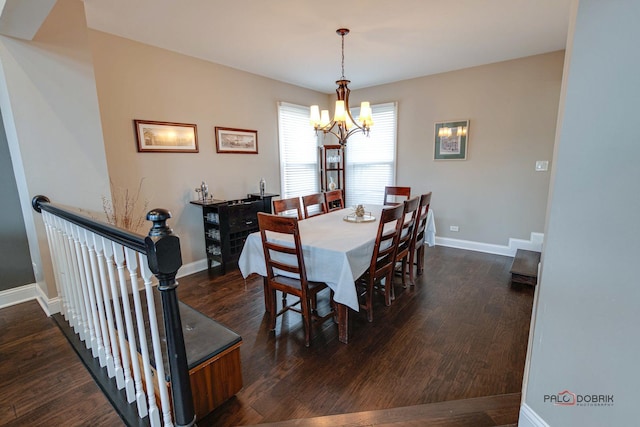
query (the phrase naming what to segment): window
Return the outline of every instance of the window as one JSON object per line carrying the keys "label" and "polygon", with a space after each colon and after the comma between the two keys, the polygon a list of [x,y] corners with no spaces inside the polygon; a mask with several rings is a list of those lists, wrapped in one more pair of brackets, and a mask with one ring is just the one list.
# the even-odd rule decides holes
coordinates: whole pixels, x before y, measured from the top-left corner
{"label": "window", "polygon": [[309,107],[301,106],[280,102],[278,106],[280,164],[281,182],[281,198],[296,197],[319,192],[318,173],[318,140],[314,130],[309,121]]}
{"label": "window", "polygon": [[[347,140],[345,160],[346,199],[345,204],[351,206],[358,204],[382,204],[384,196],[384,186],[395,185],[396,151],[396,141],[397,103],[391,103],[372,105],[372,111],[374,124],[368,138],[362,133],[355,133]],[[359,107],[352,110],[353,116],[357,118]]]}

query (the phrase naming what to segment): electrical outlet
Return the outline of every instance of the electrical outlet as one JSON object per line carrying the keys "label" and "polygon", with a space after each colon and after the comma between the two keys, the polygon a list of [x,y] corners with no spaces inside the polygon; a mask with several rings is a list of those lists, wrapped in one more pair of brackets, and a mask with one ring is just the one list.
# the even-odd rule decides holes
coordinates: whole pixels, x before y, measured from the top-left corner
{"label": "electrical outlet", "polygon": [[547,171],[548,169],[548,167],[549,161],[536,161],[535,168],[536,171]]}
{"label": "electrical outlet", "polygon": [[459,227],[455,225],[451,225],[450,227],[450,231],[457,232],[459,231]]}

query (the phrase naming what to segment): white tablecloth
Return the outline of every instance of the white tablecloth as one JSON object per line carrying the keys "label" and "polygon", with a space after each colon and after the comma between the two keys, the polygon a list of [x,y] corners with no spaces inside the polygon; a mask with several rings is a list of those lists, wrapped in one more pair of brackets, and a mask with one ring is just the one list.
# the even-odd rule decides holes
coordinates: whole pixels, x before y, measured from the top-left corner
{"label": "white tablecloth", "polygon": [[426,226],[425,233],[425,241],[429,247],[435,246],[435,242],[436,230],[433,211],[431,208],[428,213]]}
{"label": "white tablecloth", "polygon": [[[354,281],[367,270],[372,256],[382,205],[366,205],[365,210],[376,217],[376,221],[364,223],[353,223],[342,220],[346,215],[352,213],[353,209],[349,208],[299,221],[299,227],[308,280],[324,282],[334,291],[334,300],[359,312],[359,306]],[[266,277],[266,270],[260,232],[248,235],[238,262],[240,271],[245,278],[253,272]],[[435,226],[433,222],[433,214],[429,214],[426,240],[431,247],[434,243],[435,237]],[[290,236],[281,235],[276,239],[293,242]]]}

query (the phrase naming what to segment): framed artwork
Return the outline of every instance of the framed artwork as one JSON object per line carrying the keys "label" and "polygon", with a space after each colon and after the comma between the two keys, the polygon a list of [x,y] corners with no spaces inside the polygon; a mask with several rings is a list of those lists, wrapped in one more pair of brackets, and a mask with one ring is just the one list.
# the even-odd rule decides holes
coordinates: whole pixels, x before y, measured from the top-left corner
{"label": "framed artwork", "polygon": [[221,127],[215,127],[216,151],[219,153],[231,153],[254,154],[258,154],[258,142],[257,131],[253,130],[238,129]]}
{"label": "framed artwork", "polygon": [[197,128],[195,124],[189,124],[139,120],[134,120],[138,148],[138,152],[170,152],[175,153],[179,152],[198,153]]}
{"label": "framed artwork", "polygon": [[467,156],[468,146],[468,140],[469,120],[456,120],[458,121],[438,122],[435,125],[434,160],[465,160]]}

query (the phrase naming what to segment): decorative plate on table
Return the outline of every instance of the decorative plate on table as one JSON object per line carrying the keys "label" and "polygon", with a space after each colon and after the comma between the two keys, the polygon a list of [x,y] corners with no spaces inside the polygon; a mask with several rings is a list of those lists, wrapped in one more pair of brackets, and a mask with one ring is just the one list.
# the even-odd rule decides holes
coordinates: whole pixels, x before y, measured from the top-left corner
{"label": "decorative plate on table", "polygon": [[344,221],[355,223],[360,223],[371,222],[376,220],[376,217],[372,216],[370,213],[366,213],[361,217],[356,216],[354,212],[353,214],[348,215],[343,218]]}

